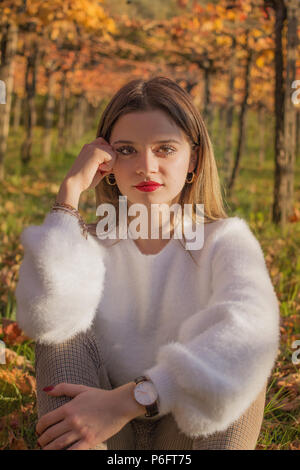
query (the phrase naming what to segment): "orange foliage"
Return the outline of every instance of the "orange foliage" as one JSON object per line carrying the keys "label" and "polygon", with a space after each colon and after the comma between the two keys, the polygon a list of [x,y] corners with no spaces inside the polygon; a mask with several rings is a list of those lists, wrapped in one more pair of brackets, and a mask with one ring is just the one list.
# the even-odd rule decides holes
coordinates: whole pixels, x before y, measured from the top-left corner
{"label": "orange foliage", "polygon": [[6,319],[2,319],[3,329],[4,338],[3,339],[6,344],[21,344],[25,341],[31,339],[25,335],[19,327],[17,323],[17,322]]}

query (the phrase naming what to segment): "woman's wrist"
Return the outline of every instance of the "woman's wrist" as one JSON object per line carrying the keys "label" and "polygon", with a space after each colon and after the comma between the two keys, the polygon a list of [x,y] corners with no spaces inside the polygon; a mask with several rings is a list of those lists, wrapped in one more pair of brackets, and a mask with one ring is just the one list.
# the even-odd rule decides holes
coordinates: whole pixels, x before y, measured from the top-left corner
{"label": "woman's wrist", "polygon": [[133,391],[136,385],[136,382],[130,382],[121,386],[114,390],[118,393],[117,399],[120,406],[120,412],[122,416],[126,417],[129,422],[139,416],[144,416],[146,412],[145,407],[141,405],[135,400]]}
{"label": "woman's wrist", "polygon": [[61,185],[58,193],[56,198],[56,202],[60,203],[64,203],[68,204],[72,206],[76,209],[78,210],[80,196],[80,192],[76,187],[76,186],[72,180],[68,178],[63,181]]}

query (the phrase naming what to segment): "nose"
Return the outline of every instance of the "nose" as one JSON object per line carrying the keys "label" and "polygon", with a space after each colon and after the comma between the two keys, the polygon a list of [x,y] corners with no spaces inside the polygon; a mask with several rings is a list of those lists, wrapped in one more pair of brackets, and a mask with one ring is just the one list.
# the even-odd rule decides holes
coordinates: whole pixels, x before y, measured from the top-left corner
{"label": "nose", "polygon": [[154,152],[150,149],[147,149],[140,151],[139,156],[137,160],[137,165],[136,170],[137,174],[141,175],[141,174],[145,176],[145,177],[149,176],[154,173],[158,173],[157,172],[159,168],[159,164],[158,159]]}

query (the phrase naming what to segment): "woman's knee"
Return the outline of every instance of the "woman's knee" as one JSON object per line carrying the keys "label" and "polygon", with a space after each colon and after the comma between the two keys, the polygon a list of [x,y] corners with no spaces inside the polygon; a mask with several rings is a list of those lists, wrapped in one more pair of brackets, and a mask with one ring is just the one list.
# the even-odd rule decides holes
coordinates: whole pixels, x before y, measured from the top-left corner
{"label": "woman's knee", "polygon": [[207,437],[191,438],[180,431],[174,418],[171,412],[158,421],[156,429],[153,438],[153,449],[158,450],[169,450],[173,449],[192,450],[254,450],[260,431],[263,420],[266,394],[266,384],[257,397],[244,414],[224,431],[215,433]]}
{"label": "woman's knee", "polygon": [[101,356],[98,342],[92,330],[89,329],[62,343],[56,344],[44,344],[37,342],[35,346],[35,363],[38,415],[39,417],[48,412],[70,401],[71,397],[62,396],[60,397],[51,397],[42,390],[45,386],[52,385],[56,385],[63,382],[78,384],[109,389],[111,386]]}
{"label": "woman's knee", "polygon": [[265,385],[257,397],[240,418],[233,423],[224,431],[215,433],[210,436],[193,440],[193,450],[254,450],[259,436],[263,420],[266,395],[266,383]]}
{"label": "woman's knee", "polygon": [[52,376],[62,381],[69,381],[76,384],[78,379],[84,380],[86,384],[97,386],[98,384],[97,371],[100,365],[100,359],[94,341],[89,332],[77,334],[75,337],[61,343],[55,344],[44,344],[37,342],[35,346],[35,364],[37,379]]}

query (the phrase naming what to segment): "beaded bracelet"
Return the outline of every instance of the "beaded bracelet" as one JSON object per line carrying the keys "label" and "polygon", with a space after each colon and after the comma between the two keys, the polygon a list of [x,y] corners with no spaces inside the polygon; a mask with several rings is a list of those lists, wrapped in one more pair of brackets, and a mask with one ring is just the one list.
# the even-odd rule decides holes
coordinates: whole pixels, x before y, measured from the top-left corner
{"label": "beaded bracelet", "polygon": [[82,234],[87,240],[88,234],[88,230],[87,226],[84,221],[79,212],[76,208],[66,203],[60,203],[56,201],[51,208],[52,212],[53,211],[61,210],[69,213],[77,218],[82,232]]}
{"label": "beaded bracelet", "polygon": [[77,218],[82,232],[82,234],[87,240],[88,235],[88,231],[87,227],[85,223],[78,212],[75,208],[73,209],[72,210],[60,205],[56,204],[51,207],[52,211],[54,211],[61,210],[69,213]]}

